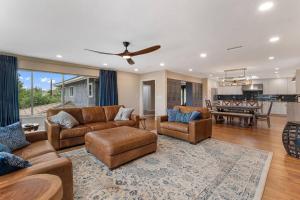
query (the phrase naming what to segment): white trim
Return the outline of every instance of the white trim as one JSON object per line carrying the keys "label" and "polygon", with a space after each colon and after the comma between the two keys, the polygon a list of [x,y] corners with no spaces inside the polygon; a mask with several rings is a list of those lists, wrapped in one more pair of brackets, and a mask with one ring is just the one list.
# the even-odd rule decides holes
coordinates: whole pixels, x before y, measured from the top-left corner
{"label": "white trim", "polygon": [[[94,94],[93,89],[93,83],[89,82],[91,83],[88,83],[88,97],[92,98],[94,96],[93,92]],[[91,91],[91,95],[90,96],[90,91]],[[90,86],[91,86],[91,87],[90,88]],[[90,90],[90,89],[91,89],[91,90]]]}
{"label": "white trim", "polygon": [[[75,89],[74,91],[74,86],[70,86],[69,89],[69,97],[74,97]],[[72,96],[71,93],[71,87],[72,89]]]}

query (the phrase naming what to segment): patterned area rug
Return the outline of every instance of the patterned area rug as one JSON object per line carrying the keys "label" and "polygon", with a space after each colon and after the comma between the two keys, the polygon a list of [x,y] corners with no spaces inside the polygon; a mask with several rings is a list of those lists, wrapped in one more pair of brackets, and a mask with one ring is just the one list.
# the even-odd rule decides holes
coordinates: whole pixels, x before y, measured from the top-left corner
{"label": "patterned area rug", "polygon": [[247,148],[242,146],[211,139],[202,142],[197,145],[193,145],[183,141],[164,136],[159,136],[159,142],[157,152],[136,160],[112,171],[109,170],[102,162],[97,160],[93,155],[86,152],[85,148],[74,150],[69,152],[61,153],[62,156],[68,157],[73,161],[74,179],[74,191],[75,199],[135,199],[139,200],[158,199],[173,199],[177,200],[186,199],[208,199],[219,200],[229,199],[227,200],[241,199],[245,200],[252,199],[260,199],[262,195],[272,156],[270,152]]}

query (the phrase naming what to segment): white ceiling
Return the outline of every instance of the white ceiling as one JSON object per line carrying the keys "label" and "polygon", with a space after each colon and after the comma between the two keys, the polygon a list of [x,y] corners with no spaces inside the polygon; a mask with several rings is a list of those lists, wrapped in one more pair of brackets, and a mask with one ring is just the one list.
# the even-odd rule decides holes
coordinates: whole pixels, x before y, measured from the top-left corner
{"label": "white ceiling", "polygon": [[[2,0],[0,8],[0,51],[4,51],[31,56],[59,60],[54,55],[59,54],[64,55],[60,60],[95,66],[103,68],[103,63],[108,63],[110,68],[133,72],[133,68],[139,68],[139,73],[143,73],[165,69],[197,76],[208,76],[211,72],[215,76],[220,76],[224,69],[248,67],[248,75],[256,75],[260,78],[275,77],[274,68],[279,67],[281,77],[291,76],[295,75],[295,69],[300,68],[300,0],[274,0],[274,9],[263,13],[258,11],[258,6],[267,0],[149,0],[24,0]],[[95,49],[100,51],[120,53],[124,50],[122,43],[125,40],[132,42],[128,50],[134,51],[153,45],[159,44],[163,47],[156,52],[142,56],[134,57],[136,64],[132,66],[128,65],[126,61],[116,56],[100,55],[82,50],[86,48]],[[280,36],[280,41],[274,45],[268,42],[269,38],[275,35]],[[225,49],[243,44],[244,48],[229,51]],[[208,53],[207,58],[199,58],[202,52]],[[275,56],[275,60],[269,61],[268,56]],[[160,67],[159,62],[164,62],[166,66]],[[189,68],[193,68],[193,72],[188,72]]]}

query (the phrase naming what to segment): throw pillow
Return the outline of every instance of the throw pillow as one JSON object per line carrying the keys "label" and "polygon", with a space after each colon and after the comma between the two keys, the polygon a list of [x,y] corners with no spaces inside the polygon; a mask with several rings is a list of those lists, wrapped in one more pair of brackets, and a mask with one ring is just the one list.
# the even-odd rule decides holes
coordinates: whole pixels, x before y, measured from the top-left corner
{"label": "throw pillow", "polygon": [[114,121],[120,121],[122,117],[123,109],[125,108],[121,107],[118,112],[114,119]]}
{"label": "throw pillow", "polygon": [[24,133],[20,122],[16,122],[16,123],[9,125],[5,127],[0,127],[0,143],[7,146],[11,151],[21,148],[30,144],[26,139],[25,135]]}
{"label": "throw pillow", "polygon": [[6,145],[0,144],[0,152],[4,152],[11,153],[11,151]]}
{"label": "throw pillow", "polygon": [[133,108],[124,108],[121,116],[121,120],[125,120],[123,121],[128,120],[129,120],[130,117],[134,110]]}
{"label": "throw pillow", "polygon": [[179,111],[176,109],[169,109],[167,110],[168,120],[170,122],[175,122],[176,120],[176,116]]}
{"label": "throw pillow", "polygon": [[49,119],[54,123],[58,124],[64,128],[70,128],[68,129],[75,127],[73,126],[79,125],[79,123],[73,116],[68,113],[64,111],[60,111],[59,113],[55,115],[50,117]]}
{"label": "throw pillow", "polygon": [[202,119],[201,118],[201,113],[197,111],[193,111],[190,117],[189,121],[198,120]]}
{"label": "throw pillow", "polygon": [[190,118],[192,113],[184,113],[178,112],[176,115],[176,122],[189,123]]}
{"label": "throw pillow", "polygon": [[32,166],[28,161],[24,160],[21,158],[13,154],[5,152],[0,152],[0,176],[3,175],[4,175],[17,170]]}

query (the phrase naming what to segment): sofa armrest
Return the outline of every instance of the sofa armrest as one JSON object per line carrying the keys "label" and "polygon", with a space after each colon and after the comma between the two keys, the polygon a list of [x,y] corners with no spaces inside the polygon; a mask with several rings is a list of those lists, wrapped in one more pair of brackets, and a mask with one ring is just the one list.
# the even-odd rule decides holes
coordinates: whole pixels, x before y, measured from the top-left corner
{"label": "sofa armrest", "polygon": [[189,122],[189,141],[194,144],[198,143],[200,141],[211,137],[212,135],[212,119],[210,118],[206,119],[197,120]]}
{"label": "sofa armrest", "polygon": [[60,134],[60,129],[61,129],[59,125],[54,123],[53,123],[47,119],[45,119],[45,128],[47,132],[48,139],[49,141],[56,150],[59,150],[60,146],[60,136],[59,138]]}
{"label": "sofa armrest", "polygon": [[160,123],[166,121],[168,121],[168,116],[166,115],[162,115],[164,116],[157,116],[156,119],[156,125],[157,133],[160,134],[161,134],[161,130]]}
{"label": "sofa armrest", "polygon": [[50,174],[59,176],[61,178],[63,186],[63,199],[73,199],[73,182],[72,163],[70,159],[66,158],[56,158],[58,159],[48,161],[33,165],[33,166],[23,169],[18,170],[14,172],[10,173],[6,175],[0,176],[0,187],[5,187],[3,186],[8,185],[24,177],[29,175],[40,174]]}
{"label": "sofa armrest", "polygon": [[26,132],[25,134],[27,142],[28,141],[32,143],[35,142],[43,140],[47,140],[47,132],[45,131],[35,131],[33,132]]}

